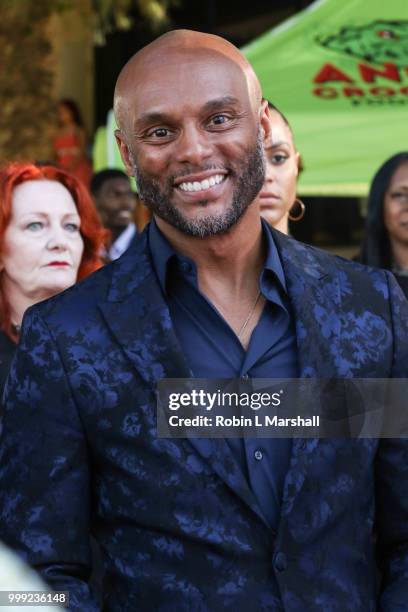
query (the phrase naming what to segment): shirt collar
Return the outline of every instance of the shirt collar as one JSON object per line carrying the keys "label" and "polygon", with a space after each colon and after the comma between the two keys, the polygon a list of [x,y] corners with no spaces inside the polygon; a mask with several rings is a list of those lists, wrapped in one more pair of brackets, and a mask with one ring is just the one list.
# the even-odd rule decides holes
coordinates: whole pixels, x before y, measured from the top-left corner
{"label": "shirt collar", "polygon": [[[170,261],[178,258],[182,260],[187,260],[187,258],[179,256],[159,229],[153,217],[149,227],[149,245],[154,267],[157,275],[160,286],[164,294],[166,294],[166,284],[169,268]],[[264,286],[265,272],[272,273],[278,284],[285,294],[287,293],[286,283],[284,274],[277,248],[274,241],[271,229],[267,222],[262,219],[262,228],[265,241],[266,239],[267,254],[264,268],[261,274],[261,288],[265,292]]]}
{"label": "shirt collar", "polygon": [[149,226],[149,246],[154,267],[162,292],[166,295],[166,283],[169,261],[176,257],[176,252],[159,229],[153,217]]}
{"label": "shirt collar", "polygon": [[264,238],[266,240],[267,254],[263,272],[261,274],[261,283],[266,269],[267,270],[272,273],[283,291],[287,294],[287,290],[285,276],[279,255],[273,236],[271,228],[267,222],[263,219],[261,219]]}
{"label": "shirt collar", "polygon": [[130,244],[131,241],[136,233],[136,228],[135,224],[131,223],[122,231],[118,237],[112,244],[109,250],[109,256],[111,260],[114,260],[121,256],[126,250]]}

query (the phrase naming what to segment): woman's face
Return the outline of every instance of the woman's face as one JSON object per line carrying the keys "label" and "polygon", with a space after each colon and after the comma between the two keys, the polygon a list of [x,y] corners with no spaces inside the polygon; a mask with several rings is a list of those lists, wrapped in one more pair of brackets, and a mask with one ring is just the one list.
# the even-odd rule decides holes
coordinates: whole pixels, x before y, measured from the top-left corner
{"label": "woman's face", "polygon": [[11,304],[13,299],[25,298],[35,302],[51,296],[67,288],[75,283],[84,248],[83,240],[79,230],[80,220],[75,203],[69,191],[60,182],[49,180],[36,180],[22,183],[15,188],[12,195],[12,212],[10,221],[6,229],[0,261],[3,288]]}
{"label": "woman's face", "polygon": [[72,113],[69,107],[64,104],[59,103],[57,107],[57,118],[60,125],[68,125],[72,123],[73,123],[73,118]]}
{"label": "woman's face", "polygon": [[408,249],[408,161],[405,161],[397,168],[392,177],[388,188],[385,194],[384,203],[384,222],[390,238],[391,242],[397,242],[401,244],[405,244]]}
{"label": "woman's face", "polygon": [[260,204],[261,215],[274,227],[287,233],[288,213],[293,204],[296,197],[296,187],[298,172],[299,153],[296,151],[291,131],[277,111],[270,110],[271,136],[270,142],[265,146],[266,170],[265,182],[258,197]]}

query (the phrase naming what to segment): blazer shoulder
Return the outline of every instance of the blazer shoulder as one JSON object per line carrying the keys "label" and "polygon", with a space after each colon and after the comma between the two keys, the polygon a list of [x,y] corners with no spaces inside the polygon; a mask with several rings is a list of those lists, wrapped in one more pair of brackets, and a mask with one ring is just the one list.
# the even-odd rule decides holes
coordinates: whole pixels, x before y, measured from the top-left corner
{"label": "blazer shoulder", "polygon": [[381,269],[372,268],[360,263],[334,254],[314,246],[308,245],[288,236],[283,235],[279,232],[274,232],[274,237],[281,255],[285,261],[296,266],[300,271],[304,271],[305,274],[309,273],[314,276],[336,276],[360,288],[359,294],[363,291],[369,292],[373,290],[378,291],[384,295],[388,295],[388,281],[387,276],[391,274]]}
{"label": "blazer shoulder", "polygon": [[[314,247],[309,247],[313,249],[316,256],[321,258],[321,263],[322,267],[327,266],[327,269],[332,269],[337,275],[341,287],[347,283],[351,288],[355,299],[359,297],[365,301],[367,307],[373,306],[377,302],[379,297],[387,301],[390,297],[390,283],[395,282],[391,272],[378,268],[374,268],[356,261],[337,255],[323,251]],[[370,302],[370,296],[374,297],[374,303]]]}

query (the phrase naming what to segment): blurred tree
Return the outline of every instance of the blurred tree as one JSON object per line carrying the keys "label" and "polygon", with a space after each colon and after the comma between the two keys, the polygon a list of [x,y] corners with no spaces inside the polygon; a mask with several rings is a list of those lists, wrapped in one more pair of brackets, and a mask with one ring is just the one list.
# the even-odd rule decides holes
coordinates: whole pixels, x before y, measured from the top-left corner
{"label": "blurred tree", "polygon": [[48,155],[49,130],[54,118],[55,101],[53,88],[55,69],[51,60],[52,47],[49,40],[48,25],[51,17],[55,12],[75,11],[85,20],[96,44],[103,44],[107,33],[115,29],[128,29],[132,27],[133,19],[137,14],[148,22],[155,31],[165,28],[168,22],[168,7],[178,4],[178,0],[0,0],[0,51],[2,68],[0,72],[0,161],[19,159],[46,159]]}
{"label": "blurred tree", "polygon": [[[168,9],[172,6],[176,6],[180,4],[179,0],[92,0],[91,18],[93,19],[93,25],[96,45],[105,43],[105,35],[115,29],[120,29],[124,30],[132,28],[133,23],[133,15],[137,12],[150,26],[153,31],[163,30],[169,24]],[[72,0],[60,0],[67,6],[72,4]]]}
{"label": "blurred tree", "polygon": [[45,153],[36,146],[36,142],[42,142],[42,132],[46,127],[55,104],[51,99],[53,75],[47,61],[51,48],[46,36],[46,26],[52,10],[53,0],[44,0],[40,2],[20,0],[0,0],[0,48],[2,68],[0,72],[0,157],[1,161],[23,158],[41,157]]}

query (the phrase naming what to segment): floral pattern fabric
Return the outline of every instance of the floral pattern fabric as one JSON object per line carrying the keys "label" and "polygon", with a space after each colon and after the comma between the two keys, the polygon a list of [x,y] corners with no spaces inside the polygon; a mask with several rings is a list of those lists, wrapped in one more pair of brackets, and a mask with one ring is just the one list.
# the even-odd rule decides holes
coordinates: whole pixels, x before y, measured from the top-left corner
{"label": "floral pattern fabric", "polygon": [[[21,341],[6,388],[3,430],[0,445],[0,538],[18,551],[54,589],[70,591],[70,610],[86,612],[100,609],[89,589],[90,561],[89,532],[100,541],[106,572],[103,609],[110,612],[143,611],[166,612],[268,611],[309,612],[396,612],[408,609],[408,440],[294,439],[290,468],[286,478],[278,532],[269,529],[245,478],[225,440],[164,440],[156,437],[155,390],[158,379],[190,376],[172,327],[171,320],[152,268],[145,232],[126,255],[62,294],[30,309],[25,317]],[[299,361],[302,377],[408,377],[408,305],[390,274],[333,257],[275,232],[296,325]],[[376,554],[384,577],[379,591]]]}

